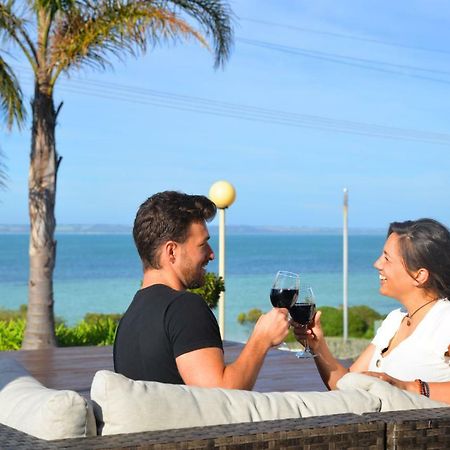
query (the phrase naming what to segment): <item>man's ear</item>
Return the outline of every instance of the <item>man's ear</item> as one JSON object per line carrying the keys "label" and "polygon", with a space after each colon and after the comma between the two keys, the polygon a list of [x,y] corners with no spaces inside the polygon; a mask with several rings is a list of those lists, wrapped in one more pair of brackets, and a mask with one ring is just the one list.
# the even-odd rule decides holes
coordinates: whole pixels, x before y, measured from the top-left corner
{"label": "man's ear", "polygon": [[421,286],[422,286],[428,281],[429,277],[429,272],[427,269],[423,268],[420,268],[416,273],[415,279],[418,285]]}
{"label": "man's ear", "polygon": [[178,246],[176,242],[174,241],[168,241],[164,244],[163,253],[164,251],[164,256],[167,261],[172,264],[176,261],[177,254],[178,252]]}

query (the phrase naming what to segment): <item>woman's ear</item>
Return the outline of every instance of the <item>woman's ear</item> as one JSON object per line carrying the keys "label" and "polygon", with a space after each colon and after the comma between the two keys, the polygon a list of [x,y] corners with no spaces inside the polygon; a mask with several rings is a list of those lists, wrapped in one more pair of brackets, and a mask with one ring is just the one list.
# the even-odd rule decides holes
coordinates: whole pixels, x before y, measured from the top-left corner
{"label": "woman's ear", "polygon": [[427,282],[429,277],[429,273],[427,269],[423,268],[420,268],[416,273],[415,279],[417,283],[418,286],[422,286]]}

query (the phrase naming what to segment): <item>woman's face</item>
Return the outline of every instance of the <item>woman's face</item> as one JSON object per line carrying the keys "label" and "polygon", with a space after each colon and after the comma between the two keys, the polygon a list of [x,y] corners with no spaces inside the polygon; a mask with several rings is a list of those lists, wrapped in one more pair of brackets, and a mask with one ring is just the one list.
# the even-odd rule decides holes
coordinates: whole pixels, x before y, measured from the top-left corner
{"label": "woman's face", "polygon": [[380,282],[380,294],[400,300],[405,299],[417,288],[418,283],[407,271],[402,257],[400,252],[399,243],[399,237],[396,233],[392,233],[386,241],[381,256],[375,261],[374,266],[379,272]]}

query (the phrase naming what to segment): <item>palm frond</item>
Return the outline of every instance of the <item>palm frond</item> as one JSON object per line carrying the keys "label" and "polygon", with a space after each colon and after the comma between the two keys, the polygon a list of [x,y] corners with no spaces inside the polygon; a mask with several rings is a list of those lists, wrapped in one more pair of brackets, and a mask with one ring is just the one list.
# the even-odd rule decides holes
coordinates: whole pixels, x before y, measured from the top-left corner
{"label": "palm frond", "polygon": [[15,122],[20,127],[24,122],[26,114],[23,102],[23,97],[18,80],[10,67],[0,55],[0,112],[9,129],[11,128]]}
{"label": "palm frond", "polygon": [[31,38],[27,30],[27,20],[14,13],[14,7],[15,3],[14,0],[9,0],[5,2],[0,2],[0,36],[4,36],[6,40],[10,40],[20,47],[25,56],[29,61],[33,69],[36,70],[36,51]]}
{"label": "palm frond", "polygon": [[125,3],[115,0],[107,0],[82,8],[73,8],[65,14],[55,18],[56,25],[52,35],[51,54],[52,59],[51,63],[60,70],[66,69],[74,65],[88,64],[104,68],[111,65],[107,55],[113,54],[120,59],[125,50],[134,56],[139,50],[145,52],[149,44],[154,45],[162,40],[194,37],[204,45],[208,44],[201,35],[187,23],[168,10],[155,7],[148,1],[133,1]]}
{"label": "palm frond", "polygon": [[161,0],[162,5],[171,4],[174,11],[181,10],[190,16],[201,24],[207,37],[211,37],[214,43],[215,57],[215,67],[223,66],[230,55],[234,36],[232,22],[235,16],[227,3],[221,0]]}

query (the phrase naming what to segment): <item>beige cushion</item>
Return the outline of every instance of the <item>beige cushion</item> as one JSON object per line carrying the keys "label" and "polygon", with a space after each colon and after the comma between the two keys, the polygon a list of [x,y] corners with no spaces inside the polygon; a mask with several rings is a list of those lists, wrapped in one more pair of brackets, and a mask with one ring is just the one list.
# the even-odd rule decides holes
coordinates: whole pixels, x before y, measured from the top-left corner
{"label": "beige cushion", "polygon": [[96,417],[99,422],[99,432],[104,435],[222,424],[304,417],[342,413],[361,413],[379,411],[380,405],[379,399],[362,390],[325,392],[311,392],[263,393],[215,388],[204,388],[165,384],[154,382],[134,381],[110,371],[103,370],[96,373],[91,388],[91,396]]}
{"label": "beige cushion", "polygon": [[424,396],[420,395],[400,389],[386,382],[371,376],[350,372],[343,377],[337,383],[338,389],[362,389],[380,399],[381,403],[381,412],[386,411],[429,408],[449,406],[448,404],[432,400]]}
{"label": "beige cushion", "polygon": [[39,438],[49,440],[96,435],[96,425],[91,405],[80,395],[74,391],[66,390],[60,391],[46,388],[29,374],[18,362],[11,358],[0,358],[0,423],[4,424]]}

